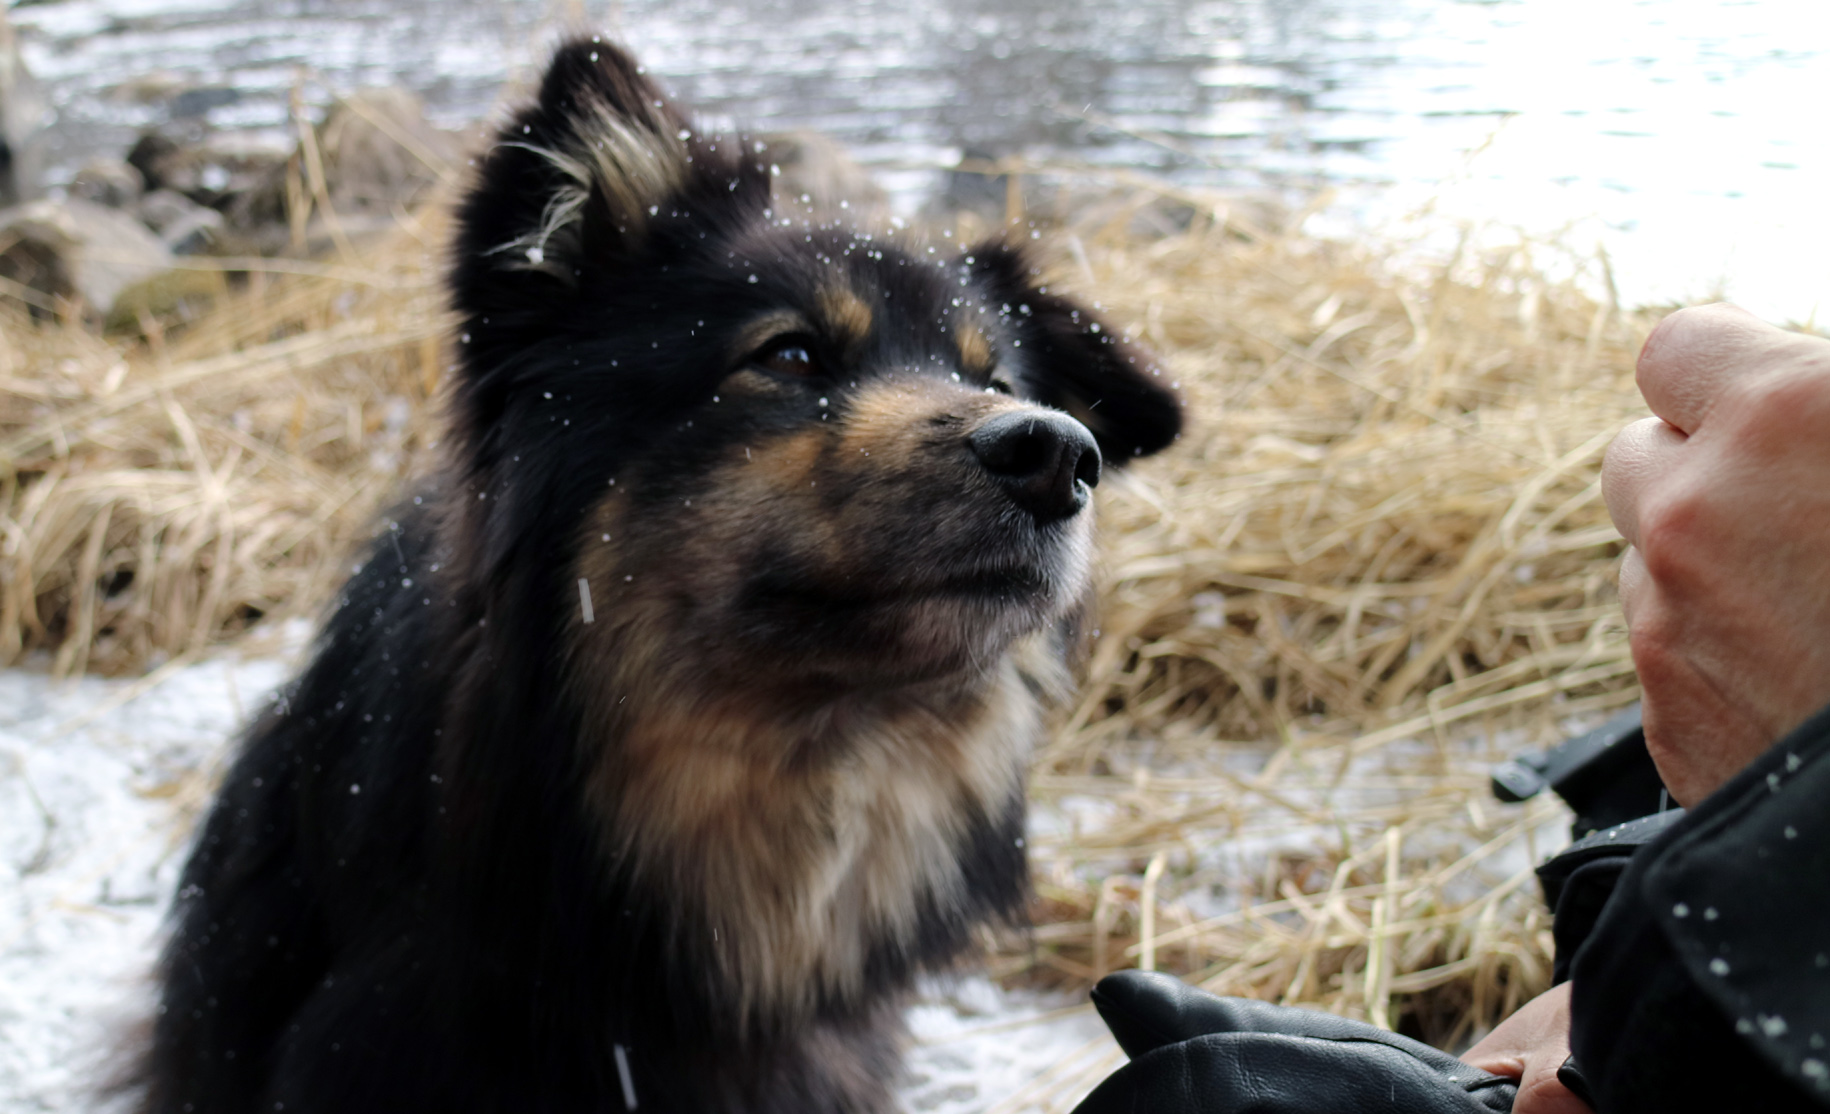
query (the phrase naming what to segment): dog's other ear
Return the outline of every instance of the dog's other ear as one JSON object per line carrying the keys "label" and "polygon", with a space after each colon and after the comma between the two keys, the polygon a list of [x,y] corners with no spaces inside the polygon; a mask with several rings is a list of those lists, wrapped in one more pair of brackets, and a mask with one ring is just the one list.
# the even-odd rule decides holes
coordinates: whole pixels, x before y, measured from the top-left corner
{"label": "dog's other ear", "polygon": [[1117,464],[1162,450],[1176,439],[1182,429],[1182,406],[1165,373],[1145,347],[1125,338],[1088,308],[1037,283],[1039,272],[1022,249],[999,240],[975,248],[968,254],[995,308],[1009,321],[1022,340],[1024,377],[1030,391],[1039,401],[1071,414],[1093,433],[1107,462]]}
{"label": "dog's other ear", "polygon": [[575,39],[559,47],[542,81],[537,102],[514,116],[479,160],[473,186],[461,205],[452,290],[457,308],[468,316],[546,310],[558,290],[582,286],[596,269],[617,267],[645,249],[657,214],[679,210],[690,199],[697,210],[714,201],[719,209],[767,207],[770,184],[766,168],[740,154],[738,144],[704,140],[627,52],[596,37]]}

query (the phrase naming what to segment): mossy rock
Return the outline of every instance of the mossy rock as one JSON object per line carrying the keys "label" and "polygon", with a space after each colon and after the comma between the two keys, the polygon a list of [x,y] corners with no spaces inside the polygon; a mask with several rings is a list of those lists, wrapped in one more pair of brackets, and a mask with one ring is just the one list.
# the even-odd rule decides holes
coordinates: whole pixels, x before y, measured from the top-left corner
{"label": "mossy rock", "polygon": [[147,318],[168,325],[192,321],[217,302],[228,290],[227,278],[222,271],[210,269],[173,269],[134,283],[117,297],[105,319],[105,329],[110,333],[135,332],[142,328],[141,321]]}

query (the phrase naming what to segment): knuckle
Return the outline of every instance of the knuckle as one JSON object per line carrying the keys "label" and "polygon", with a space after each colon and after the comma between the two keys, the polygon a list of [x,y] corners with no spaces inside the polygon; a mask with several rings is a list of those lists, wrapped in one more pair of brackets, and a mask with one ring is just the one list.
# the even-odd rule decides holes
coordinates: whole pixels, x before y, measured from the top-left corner
{"label": "knuckle", "polygon": [[1799,438],[1811,444],[1819,440],[1830,417],[1830,342],[1824,344],[1821,352],[1814,346],[1785,361],[1769,373],[1736,381],[1725,389],[1722,402],[1749,427],[1749,432]]}
{"label": "knuckle", "polygon": [[1634,620],[1628,631],[1628,644],[1641,685],[1649,692],[1659,692],[1676,683],[1684,672],[1680,664],[1681,636],[1667,609],[1652,606]]}
{"label": "knuckle", "polygon": [[1776,338],[1788,336],[1738,307],[1723,302],[1681,309],[1660,320],[1648,335],[1636,365],[1636,377],[1641,387],[1672,381],[1699,370],[1734,365],[1769,348]]}
{"label": "knuckle", "polygon": [[1638,500],[1645,485],[1655,473],[1654,464],[1658,451],[1658,443],[1664,422],[1655,416],[1630,423],[1621,430],[1607,448],[1602,462],[1601,477],[1603,497],[1611,513],[1619,523],[1623,514],[1631,517],[1634,503]]}
{"label": "knuckle", "polygon": [[1712,511],[1709,500],[1693,488],[1679,486],[1675,489],[1665,488],[1642,499],[1637,515],[1638,537],[1636,541],[1648,576],[1655,584],[1667,590],[1682,588],[1694,580],[1699,569],[1707,563],[1700,555],[1710,536],[1708,521]]}
{"label": "knuckle", "polygon": [[1656,417],[1647,417],[1632,422],[1622,428],[1609,445],[1604,455],[1602,469],[1604,482],[1619,482],[1641,474],[1645,468],[1649,458],[1655,453],[1663,420]]}
{"label": "knuckle", "polygon": [[1679,309],[1663,318],[1652,328],[1642,348],[1640,359],[1641,372],[1645,371],[1650,361],[1655,367],[1676,354],[1684,352],[1737,316],[1740,312],[1723,303]]}

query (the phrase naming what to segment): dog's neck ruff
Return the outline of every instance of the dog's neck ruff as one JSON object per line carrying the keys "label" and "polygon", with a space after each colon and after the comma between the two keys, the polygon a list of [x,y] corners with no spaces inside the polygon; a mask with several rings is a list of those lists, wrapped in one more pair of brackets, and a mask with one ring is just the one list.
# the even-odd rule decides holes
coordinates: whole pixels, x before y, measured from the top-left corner
{"label": "dog's neck ruff", "polygon": [[[1016,910],[986,907],[986,893],[1014,902],[1023,890],[1022,849],[1012,845],[988,856],[985,841],[1016,845],[1021,835],[1024,768],[1044,725],[1037,690],[1049,679],[1026,672],[1013,655],[974,684],[844,699],[796,717],[758,715],[759,699],[742,692],[709,695],[658,685],[613,707],[591,755],[587,804],[600,823],[605,853],[615,869],[668,900],[667,945],[686,969],[704,970],[744,1030],[800,1025],[819,1012],[863,1007],[885,972],[909,977],[924,963],[948,960],[966,944],[972,925]],[[1004,864],[1007,880],[966,877],[989,862]]]}

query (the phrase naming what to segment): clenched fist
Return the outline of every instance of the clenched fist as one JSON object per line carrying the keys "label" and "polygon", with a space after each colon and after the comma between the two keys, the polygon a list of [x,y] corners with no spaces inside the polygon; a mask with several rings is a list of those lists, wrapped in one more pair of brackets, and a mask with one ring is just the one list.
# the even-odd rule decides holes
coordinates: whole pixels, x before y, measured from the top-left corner
{"label": "clenched fist", "polygon": [[1642,350],[1636,372],[1640,389],[1655,416],[1627,426],[1609,449],[1603,468],[1603,488],[1613,522],[1631,545],[1621,571],[1621,593],[1641,684],[1647,744],[1673,797],[1692,806],[1830,699],[1830,341],[1781,331],[1732,306],[1715,305],[1679,311],[1658,323]]}

